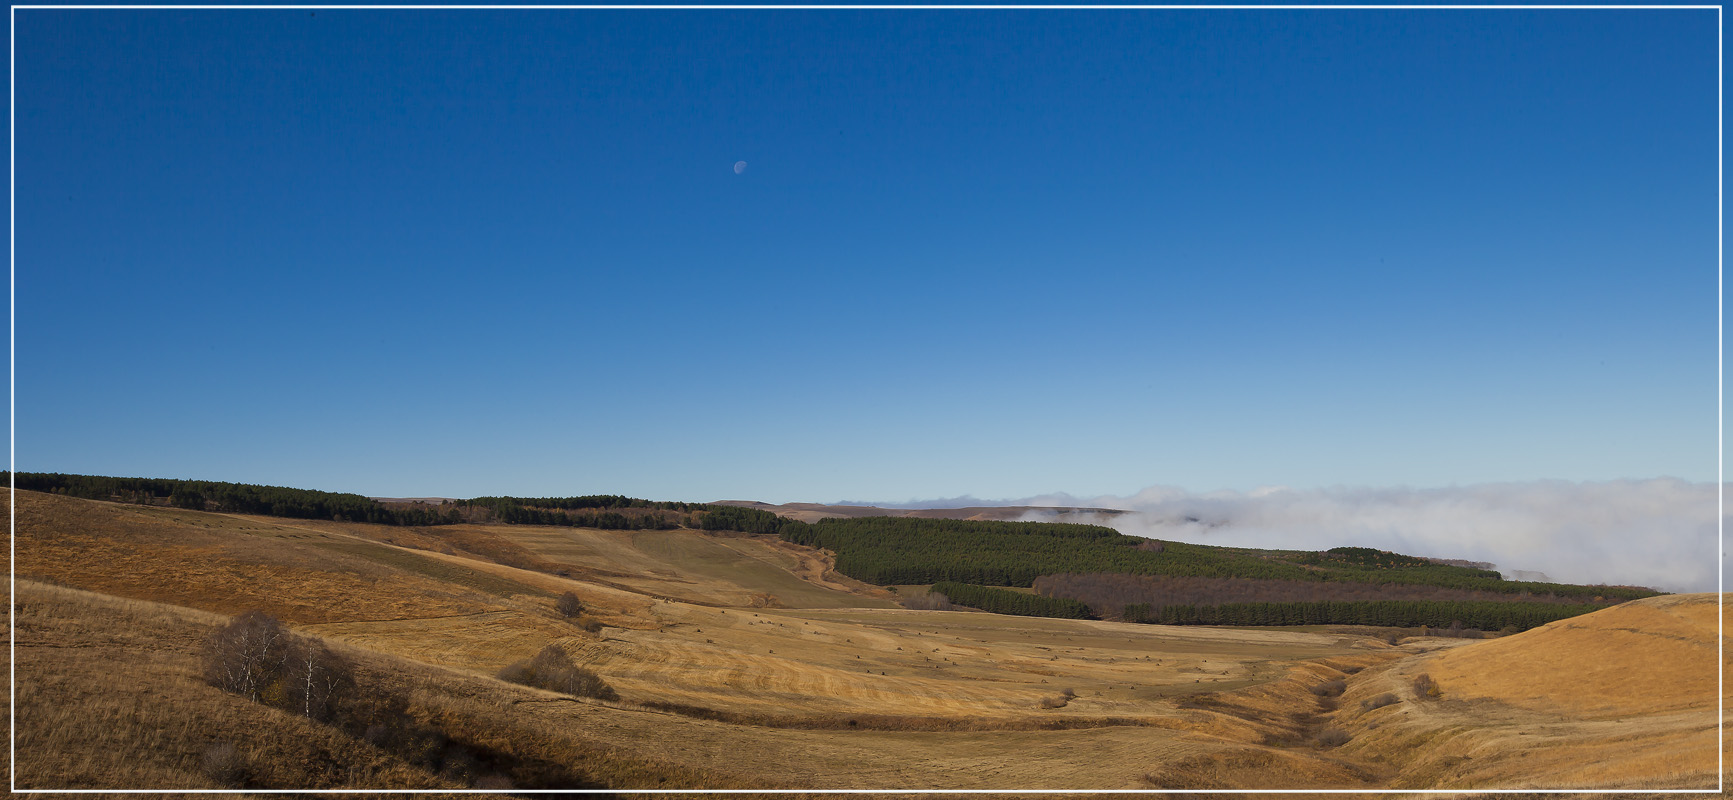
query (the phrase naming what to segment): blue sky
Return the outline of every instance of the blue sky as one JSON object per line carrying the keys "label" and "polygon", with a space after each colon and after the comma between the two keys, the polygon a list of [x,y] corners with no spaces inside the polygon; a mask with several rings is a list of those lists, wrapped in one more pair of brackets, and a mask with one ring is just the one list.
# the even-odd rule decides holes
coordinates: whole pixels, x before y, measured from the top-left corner
{"label": "blue sky", "polygon": [[1717,15],[1715,11],[26,11],[15,13],[16,461],[18,469],[243,481],[394,496],[625,494],[659,499],[805,501],[1127,495],[1153,485],[1246,491],[1262,486],[1430,486],[1540,480],[1717,479]]}

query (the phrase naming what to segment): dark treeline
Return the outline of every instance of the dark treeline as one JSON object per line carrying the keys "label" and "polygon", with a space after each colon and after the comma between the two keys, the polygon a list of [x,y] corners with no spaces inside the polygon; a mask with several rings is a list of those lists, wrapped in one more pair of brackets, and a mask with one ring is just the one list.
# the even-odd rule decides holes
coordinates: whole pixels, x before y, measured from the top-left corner
{"label": "dark treeline", "polygon": [[[1341,548],[1323,553],[1255,550],[1147,540],[1095,525],[947,520],[900,517],[871,517],[851,519],[826,519],[812,525],[785,520],[779,530],[785,540],[833,551],[839,573],[875,584],[927,584],[947,581],[994,586],[1031,586],[1044,575],[1094,573],[1250,580],[1318,584],[1323,582],[1497,593],[1501,595],[1528,594],[1582,602],[1596,597],[1623,600],[1655,595],[1651,590],[1629,587],[1589,586],[1504,581],[1495,572],[1360,548]],[[1316,595],[1283,599],[1314,599]]]}
{"label": "dark treeline", "polygon": [[1000,614],[1075,619],[1090,619],[1094,617],[1089,607],[1080,602],[955,582],[939,582],[929,591],[944,595],[953,603]]}
{"label": "dark treeline", "polygon": [[542,509],[506,506],[498,510],[498,521],[507,524],[540,525],[590,528],[610,530],[669,530],[679,528],[692,522],[690,516],[664,513],[626,514],[613,511],[594,513],[575,512],[556,509]]}
{"label": "dark treeline", "polygon": [[614,495],[550,498],[483,497],[435,505],[397,503],[386,505],[361,495],[260,485],[174,479],[114,477],[21,472],[13,476],[17,489],[91,499],[209,511],[406,526],[429,526],[476,522],[569,526],[622,530],[669,529],[684,526],[699,527],[703,517],[720,508],[728,512],[749,511],[727,507],[712,507],[696,503],[651,501]]}
{"label": "dark treeline", "polygon": [[512,497],[482,497],[456,501],[460,505],[469,505],[489,507],[517,507],[539,509],[584,510],[589,509],[648,509],[686,512],[708,508],[705,504],[674,501],[653,501],[616,495],[592,495],[590,496],[534,498]]}
{"label": "dark treeline", "polygon": [[474,511],[481,510],[480,519],[505,524],[581,527],[614,530],[665,530],[694,525],[693,512],[704,507],[700,504],[664,503],[614,496],[593,496],[569,498],[538,498],[486,497],[457,501],[454,505],[465,510],[467,517],[475,517]]}
{"label": "dark treeline", "polygon": [[707,530],[724,530],[760,534],[777,534],[789,521],[769,511],[735,506],[715,505],[707,505],[697,527]]}
{"label": "dark treeline", "polygon": [[[1331,574],[1329,580],[1350,581],[1389,585],[1434,586],[1470,591],[1488,591],[1506,594],[1552,596],[1584,602],[1598,598],[1619,601],[1655,596],[1658,592],[1644,587],[1564,584],[1502,580],[1498,572],[1443,565],[1429,567],[1371,572],[1351,571]],[[1462,576],[1462,572],[1484,573],[1478,576]]]}
{"label": "dark treeline", "polygon": [[1155,553],[1137,549],[1143,539],[1125,536],[1111,529],[1093,525],[952,520],[896,517],[872,517],[851,519],[828,519],[812,524],[789,522],[780,527],[782,537],[795,543],[830,550],[835,554],[837,572],[875,584],[926,584],[948,581],[1000,586],[1028,586],[1041,574],[1068,571],[1152,572],[1160,562]]}
{"label": "dark treeline", "polygon": [[1032,587],[1042,595],[1082,601],[1103,618],[1114,618],[1129,604],[1157,609],[1166,605],[1214,605],[1236,603],[1286,603],[1291,602],[1407,600],[1411,601],[1580,603],[1583,599],[1572,594],[1521,594],[1402,583],[1374,583],[1347,581],[1303,581],[1107,573],[1046,575],[1035,580]]}
{"label": "dark treeline", "polygon": [[1491,631],[1513,628],[1519,631],[1605,608],[1605,605],[1516,602],[1443,602],[1419,601],[1240,603],[1213,605],[1168,605],[1155,609],[1142,605],[1130,605],[1123,610],[1124,621],[1172,625],[1219,625],[1264,626],[1338,624],[1412,628],[1424,626],[1442,628],[1455,626]]}
{"label": "dark treeline", "polygon": [[1337,547],[1318,553],[1307,553],[1295,560],[1301,563],[1316,565],[1343,566],[1379,569],[1420,568],[1443,564],[1432,560],[1361,547]]}
{"label": "dark treeline", "polygon": [[452,510],[439,511],[434,508],[389,508],[361,495],[248,484],[172,479],[124,478],[43,473],[17,473],[14,478],[17,489],[66,495],[81,498],[178,507],[188,509],[309,519],[321,519],[399,525],[432,525],[460,522]]}

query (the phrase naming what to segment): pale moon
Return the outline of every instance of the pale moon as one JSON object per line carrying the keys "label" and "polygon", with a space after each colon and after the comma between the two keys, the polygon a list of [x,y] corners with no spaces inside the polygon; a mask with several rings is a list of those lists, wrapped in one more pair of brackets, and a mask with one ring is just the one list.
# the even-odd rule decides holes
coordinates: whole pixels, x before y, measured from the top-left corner
{"label": "pale moon", "polygon": [[733,166],[733,170],[735,174],[740,174],[744,172],[747,166],[747,162],[743,161],[737,161]]}

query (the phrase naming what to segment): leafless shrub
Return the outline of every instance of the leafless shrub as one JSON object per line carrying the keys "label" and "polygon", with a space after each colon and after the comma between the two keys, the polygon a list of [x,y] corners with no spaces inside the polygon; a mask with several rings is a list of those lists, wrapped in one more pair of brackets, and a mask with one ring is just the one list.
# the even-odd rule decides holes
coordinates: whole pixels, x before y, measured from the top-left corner
{"label": "leafless shrub", "polygon": [[1066,688],[1061,690],[1060,695],[1068,699],[1074,698],[1078,695],[1075,690],[1071,688]]}
{"label": "leafless shrub", "polygon": [[580,615],[584,609],[583,603],[573,592],[568,591],[560,595],[555,606],[557,612],[562,616],[568,618],[574,618]]}
{"label": "leafless shrub", "polygon": [[528,661],[514,662],[501,670],[498,677],[503,680],[581,697],[589,697],[606,700],[617,700],[619,695],[595,673],[577,666],[558,644],[550,644]]}
{"label": "leafless shrub", "polygon": [[1361,705],[1362,709],[1367,710],[1379,708],[1398,703],[1399,699],[1393,693],[1384,693],[1373,698],[1363,701]]}
{"label": "leafless shrub", "polygon": [[1345,681],[1341,680],[1328,681],[1312,686],[1310,691],[1315,695],[1322,697],[1338,697],[1345,691],[1346,687]]}
{"label": "leafless shrub", "polygon": [[270,615],[255,610],[243,613],[207,640],[204,655],[205,677],[210,684],[259,702],[322,721],[331,719],[337,702],[352,684],[350,665],[319,642],[292,634]]}
{"label": "leafless shrub", "polygon": [[1350,666],[1341,668],[1341,671],[1345,674],[1351,675],[1356,674],[1362,671],[1364,667],[1358,666]]}
{"label": "leafless shrub", "polygon": [[288,633],[276,619],[260,611],[244,612],[208,640],[205,652],[205,671],[207,681],[212,685],[257,702],[270,685],[278,678],[287,653]]}
{"label": "leafless shrub", "polygon": [[354,685],[352,666],[344,659],[331,651],[322,643],[315,640],[293,637],[285,667],[285,678],[287,709],[319,721],[331,721],[345,696],[351,694]]}
{"label": "leafless shrub", "polygon": [[224,788],[242,788],[247,780],[248,764],[246,758],[240,754],[232,743],[224,742],[217,742],[205,747],[200,759],[200,771],[213,783]]}
{"label": "leafless shrub", "polygon": [[1347,743],[1351,738],[1346,732],[1339,729],[1330,728],[1319,732],[1315,739],[1319,747],[1337,747]]}
{"label": "leafless shrub", "polygon": [[1419,674],[1413,681],[1413,688],[1417,696],[1422,699],[1438,699],[1442,694],[1441,690],[1435,680],[1431,678],[1429,674]]}
{"label": "leafless shrub", "polygon": [[1038,703],[1038,706],[1043,709],[1053,709],[1065,707],[1069,703],[1069,698],[1064,696],[1050,696],[1042,698]]}
{"label": "leafless shrub", "polygon": [[1317,704],[1320,710],[1327,712],[1336,710],[1338,707],[1338,700],[1333,697],[1321,696],[1317,698]]}
{"label": "leafless shrub", "polygon": [[605,626],[600,621],[593,619],[586,619],[578,623],[578,627],[583,630],[590,633],[599,633]]}
{"label": "leafless shrub", "polygon": [[899,599],[905,608],[920,610],[951,610],[953,605],[949,598],[942,593],[928,591],[920,594],[915,594]]}

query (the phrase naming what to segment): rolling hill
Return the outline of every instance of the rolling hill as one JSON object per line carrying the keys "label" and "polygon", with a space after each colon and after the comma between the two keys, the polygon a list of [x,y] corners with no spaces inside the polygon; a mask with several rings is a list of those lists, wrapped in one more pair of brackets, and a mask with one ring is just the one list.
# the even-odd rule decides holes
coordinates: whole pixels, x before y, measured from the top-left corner
{"label": "rolling hill", "polygon": [[[1714,785],[1714,597],[1650,597],[1494,640],[1441,639],[1382,629],[1329,626],[1272,629],[1162,626],[900,608],[896,593],[838,575],[831,556],[772,535],[700,530],[601,530],[559,526],[456,524],[416,526],[221,513],[17,492],[18,786],[38,788],[595,787],[628,788],[1437,788],[1577,786],[1647,789]],[[401,703],[400,736],[337,728],[219,691],[203,679],[204,644],[233,614],[261,608],[353,663],[357,691]],[[578,698],[503,682],[495,674],[555,642],[617,690],[618,701]],[[565,591],[582,599],[584,616],[566,620],[553,607]],[[1434,678],[1443,696],[1423,700],[1412,687],[1421,672]],[[1313,691],[1341,680],[1339,698]]]}

